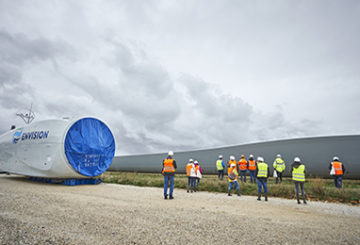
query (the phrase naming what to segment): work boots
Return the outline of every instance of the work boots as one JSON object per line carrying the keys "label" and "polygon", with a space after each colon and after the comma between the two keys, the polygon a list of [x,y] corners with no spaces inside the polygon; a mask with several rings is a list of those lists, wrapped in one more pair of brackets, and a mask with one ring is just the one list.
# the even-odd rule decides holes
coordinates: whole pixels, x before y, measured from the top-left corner
{"label": "work boots", "polygon": [[268,195],[269,194],[265,193],[265,201],[268,201]]}
{"label": "work boots", "polygon": [[303,198],[303,203],[306,204],[307,204],[306,199],[306,195],[304,195]]}
{"label": "work boots", "polygon": [[258,196],[257,200],[260,201],[261,201],[261,194],[258,194]]}
{"label": "work boots", "polygon": [[237,196],[241,196],[240,190],[237,190]]}
{"label": "work boots", "polygon": [[228,192],[228,196],[231,196],[230,189]]}

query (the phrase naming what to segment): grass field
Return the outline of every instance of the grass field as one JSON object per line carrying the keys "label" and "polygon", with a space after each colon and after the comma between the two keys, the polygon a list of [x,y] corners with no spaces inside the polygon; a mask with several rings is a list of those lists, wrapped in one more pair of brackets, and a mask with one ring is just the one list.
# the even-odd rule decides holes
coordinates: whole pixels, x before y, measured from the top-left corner
{"label": "grass field", "polygon": [[[305,191],[308,200],[318,200],[334,202],[350,203],[354,205],[359,205],[360,195],[360,180],[343,180],[343,189],[338,189],[334,187],[333,179],[310,178],[306,180],[305,187]],[[131,185],[142,186],[163,187],[163,177],[161,174],[147,173],[112,172],[111,172],[105,172],[102,176],[103,183],[111,183]],[[279,197],[292,199],[295,198],[295,190],[293,182],[290,178],[284,178],[282,184],[275,184],[274,178],[268,178],[268,186],[269,196]],[[226,175],[222,181],[218,179],[216,175],[203,175],[199,187],[199,191],[218,192],[227,193],[228,183]],[[257,196],[257,185],[249,183],[240,183],[240,190],[242,194]],[[183,174],[176,174],[175,179],[175,187],[178,188],[186,189],[187,185],[187,177]],[[249,181],[249,176],[247,176],[247,180]]]}

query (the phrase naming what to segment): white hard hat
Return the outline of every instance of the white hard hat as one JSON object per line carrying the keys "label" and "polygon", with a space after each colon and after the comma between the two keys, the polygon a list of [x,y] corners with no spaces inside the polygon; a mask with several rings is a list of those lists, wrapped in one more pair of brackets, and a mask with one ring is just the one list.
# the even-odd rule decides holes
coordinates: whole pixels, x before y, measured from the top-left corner
{"label": "white hard hat", "polygon": [[221,155],[219,155],[219,158],[222,159],[224,157]]}
{"label": "white hard hat", "polygon": [[168,154],[168,156],[173,156],[174,154],[174,152],[173,151],[169,151]]}
{"label": "white hard hat", "polygon": [[258,158],[257,156],[257,161],[263,162],[264,161],[263,157],[259,156]]}
{"label": "white hard hat", "polygon": [[235,167],[236,165],[237,164],[233,163],[232,162],[231,167]]}
{"label": "white hard hat", "polygon": [[254,157],[251,153],[249,156],[249,158],[253,158]]}
{"label": "white hard hat", "polygon": [[196,160],[193,162],[196,164],[200,163]]}
{"label": "white hard hat", "polygon": [[278,153],[276,157],[278,158],[281,158],[281,155],[279,154]]}
{"label": "white hard hat", "polygon": [[335,156],[333,157],[333,161],[339,161],[339,157]]}
{"label": "white hard hat", "polygon": [[294,160],[294,162],[299,162],[300,164],[301,161],[299,157],[295,157]]}
{"label": "white hard hat", "polygon": [[230,156],[230,160],[235,160],[235,157],[234,156]]}
{"label": "white hard hat", "polygon": [[189,159],[189,162],[193,162],[193,159]]}

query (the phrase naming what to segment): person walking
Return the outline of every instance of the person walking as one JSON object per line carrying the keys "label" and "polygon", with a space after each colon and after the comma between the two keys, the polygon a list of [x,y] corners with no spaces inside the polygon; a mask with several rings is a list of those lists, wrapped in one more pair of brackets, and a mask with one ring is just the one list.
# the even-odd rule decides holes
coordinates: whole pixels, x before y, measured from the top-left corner
{"label": "person walking", "polygon": [[231,196],[231,190],[233,186],[235,186],[237,195],[240,196],[241,196],[239,188],[239,184],[237,178],[238,180],[238,173],[236,167],[236,163],[231,163],[230,168],[228,168],[228,179],[229,183],[228,192],[228,196]]}
{"label": "person walking", "polygon": [[169,151],[168,154],[167,158],[163,160],[162,175],[163,173],[164,179],[164,198],[167,199],[168,197],[168,193],[167,195],[169,183],[170,181],[169,199],[174,199],[173,194],[174,184],[174,180],[175,170],[177,167],[176,162],[173,158],[174,153],[171,151]]}
{"label": "person walking", "polygon": [[189,193],[189,189],[191,188],[191,192],[193,191],[192,186],[193,188],[193,181],[191,176],[191,172],[194,171],[195,165],[194,167],[193,159],[189,159],[189,161],[187,165],[186,166],[186,172],[188,180],[187,188],[187,192]]}
{"label": "person walking", "polygon": [[300,186],[304,204],[307,204],[306,200],[306,196],[304,192],[305,175],[306,171],[305,169],[305,165],[301,163],[301,161],[299,157],[295,157],[294,159],[294,163],[291,166],[291,170],[292,178],[294,182],[296,191],[297,203],[300,204],[301,204],[300,200],[299,199],[299,186]]}
{"label": "person walking", "polygon": [[256,170],[256,163],[254,159],[254,156],[251,154],[250,154],[248,162],[248,166],[250,178],[251,183],[255,183],[256,181],[256,176],[255,178]]}
{"label": "person walking", "polygon": [[216,165],[218,173],[218,179],[223,180],[225,165],[223,160],[223,156],[221,155],[219,155],[217,162],[216,160]]}
{"label": "person walking", "polygon": [[[282,181],[282,176],[285,169],[285,163],[282,159],[280,154],[277,154],[275,161],[273,163],[274,170],[275,170],[277,175],[276,180],[276,184],[281,183]],[[279,181],[280,178],[280,183]]]}
{"label": "person walking", "polygon": [[270,171],[268,166],[269,165],[265,163],[263,157],[258,157],[257,160],[256,175],[258,186],[258,196],[257,200],[261,202],[261,198],[262,188],[264,189],[265,201],[268,201],[268,197],[267,180],[270,175]]}
{"label": "person walking", "polygon": [[200,180],[202,177],[202,169],[198,161],[196,160],[194,161],[195,167],[195,172],[196,176],[195,183],[195,192],[198,191],[198,187],[200,182]]}
{"label": "person walking", "polygon": [[248,162],[246,160],[244,155],[241,155],[241,158],[238,163],[239,167],[240,176],[241,178],[241,182],[247,183],[246,182],[246,175],[248,166]]}
{"label": "person walking", "polygon": [[334,181],[335,187],[339,188],[340,190],[342,187],[342,183],[343,175],[345,172],[345,168],[343,163],[341,161],[340,163],[339,157],[335,156],[334,155],[333,160],[330,164],[329,169],[331,170],[330,174],[334,176]]}

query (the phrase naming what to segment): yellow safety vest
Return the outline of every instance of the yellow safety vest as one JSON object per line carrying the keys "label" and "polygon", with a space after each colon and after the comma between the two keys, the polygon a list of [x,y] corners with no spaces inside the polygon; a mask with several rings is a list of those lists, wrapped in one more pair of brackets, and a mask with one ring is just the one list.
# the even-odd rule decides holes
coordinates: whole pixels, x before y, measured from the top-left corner
{"label": "yellow safety vest", "polygon": [[261,177],[267,178],[268,176],[267,177],[268,171],[268,165],[266,163],[260,162],[257,164],[258,170],[257,178],[258,176],[258,178]]}
{"label": "yellow safety vest", "polygon": [[299,181],[304,182],[305,180],[305,165],[301,164],[298,168],[293,168],[292,175],[292,179],[295,181]]}
{"label": "yellow safety vest", "polygon": [[276,158],[276,159],[273,164],[274,169],[275,169],[279,172],[283,172],[285,169],[285,162],[280,158]]}
{"label": "yellow safety vest", "polygon": [[216,165],[218,171],[220,171],[224,169],[223,165],[222,164],[222,160],[217,160]]}

